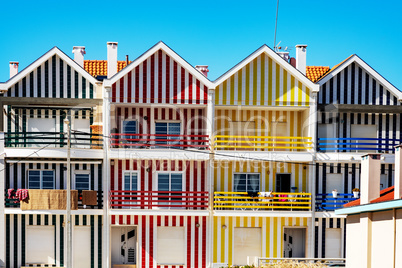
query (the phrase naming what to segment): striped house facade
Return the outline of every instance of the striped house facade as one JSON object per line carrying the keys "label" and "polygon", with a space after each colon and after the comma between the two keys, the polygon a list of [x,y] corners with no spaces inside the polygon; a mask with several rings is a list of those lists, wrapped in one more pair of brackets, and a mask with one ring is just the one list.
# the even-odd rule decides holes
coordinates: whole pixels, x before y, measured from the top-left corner
{"label": "striped house facade", "polygon": [[96,86],[85,78],[83,74],[84,70],[78,70],[70,65],[57,54],[48,59],[34,70],[11,86],[4,95],[6,97],[20,97],[65,98],[93,99],[96,94]]}
{"label": "striped house facade", "polygon": [[[67,254],[65,236],[66,231],[65,226],[65,215],[55,214],[6,214],[5,219],[6,237],[4,238],[6,242],[6,254],[5,267],[19,267],[23,266],[40,267],[63,267],[67,258]],[[90,247],[83,248],[76,245],[73,249],[74,255],[81,251],[87,252],[90,259],[90,268],[102,267],[102,216],[94,215],[72,215],[72,221],[73,237],[75,231],[79,228],[85,227],[85,231],[89,233],[90,241]],[[27,243],[40,248],[43,241],[29,239],[27,232],[28,228],[33,227],[54,227],[54,236],[53,241],[46,240],[47,242],[54,243],[54,264],[26,264],[27,254]]]}
{"label": "striped house facade", "polygon": [[[164,104],[201,104],[205,105],[207,101],[208,88],[198,79],[166,53],[162,49],[158,51],[142,62],[118,81],[112,85],[111,98],[111,103],[140,103],[151,104],[155,103]],[[129,64],[126,68],[130,68]]]}

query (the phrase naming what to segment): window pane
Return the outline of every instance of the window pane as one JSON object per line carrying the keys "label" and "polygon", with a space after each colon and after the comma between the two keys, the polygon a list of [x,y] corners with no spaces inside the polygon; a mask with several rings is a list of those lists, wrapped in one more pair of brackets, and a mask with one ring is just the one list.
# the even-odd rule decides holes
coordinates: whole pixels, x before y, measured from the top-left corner
{"label": "window pane", "polygon": [[171,174],[171,191],[182,191],[182,174]]}
{"label": "window pane", "polygon": [[167,134],[171,134],[178,135],[180,134],[180,123],[169,123],[169,133]]}
{"label": "window pane", "polygon": [[159,175],[158,173],[158,190],[161,191],[169,191],[169,174],[164,173],[160,173]]}
{"label": "window pane", "polygon": [[54,189],[54,171],[42,171],[42,181],[43,181],[42,185],[42,189]]}
{"label": "window pane", "polygon": [[131,190],[130,185],[131,184],[130,181],[130,174],[128,173],[127,172],[124,176],[124,190]]}
{"label": "window pane", "polygon": [[245,192],[246,190],[246,174],[235,174],[234,177],[234,191],[237,192]]}
{"label": "window pane", "polygon": [[158,122],[160,123],[155,123],[155,133],[158,134],[168,134],[167,131],[167,123],[162,123]]}
{"label": "window pane", "polygon": [[77,174],[75,175],[76,181],[76,190],[89,190],[89,174]]}
{"label": "window pane", "polygon": [[259,174],[248,174],[247,191],[250,192],[259,192],[259,182],[260,184]]}
{"label": "window pane", "polygon": [[136,191],[138,190],[137,185],[137,174],[132,174],[131,177],[131,189],[129,190]]}
{"label": "window pane", "polygon": [[126,134],[136,134],[137,132],[137,126],[136,121],[131,120],[129,121],[123,121],[123,133]]}
{"label": "window pane", "polygon": [[40,189],[40,171],[38,170],[30,170],[32,171],[28,171],[28,188],[31,189]]}

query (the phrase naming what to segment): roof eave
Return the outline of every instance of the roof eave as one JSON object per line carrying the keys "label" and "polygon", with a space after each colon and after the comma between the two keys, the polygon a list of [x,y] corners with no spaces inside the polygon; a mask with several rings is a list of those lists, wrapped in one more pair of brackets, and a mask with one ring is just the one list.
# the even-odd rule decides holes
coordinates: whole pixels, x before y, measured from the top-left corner
{"label": "roof eave", "polygon": [[386,210],[395,208],[402,207],[402,199],[398,199],[396,200],[385,201],[383,202],[366,204],[343,208],[335,210],[335,214],[338,215],[343,215],[356,214],[366,212],[377,211],[382,210]]}

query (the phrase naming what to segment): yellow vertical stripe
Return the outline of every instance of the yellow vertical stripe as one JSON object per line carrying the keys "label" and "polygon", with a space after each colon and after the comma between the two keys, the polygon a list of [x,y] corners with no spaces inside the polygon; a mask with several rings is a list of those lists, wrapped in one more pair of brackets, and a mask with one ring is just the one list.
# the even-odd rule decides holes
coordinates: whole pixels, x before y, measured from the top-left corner
{"label": "yellow vertical stripe", "polygon": [[274,105],[279,105],[280,97],[280,69],[281,69],[279,65],[280,64],[275,64],[276,72],[276,90],[275,88],[276,93],[276,97]]}
{"label": "yellow vertical stripe", "polygon": [[268,63],[269,68],[268,79],[268,105],[270,106],[275,105],[271,102],[273,101],[272,97],[273,87],[272,89],[273,78],[273,74],[272,69],[273,71],[272,64],[272,60],[273,59],[269,58]]}
{"label": "yellow vertical stripe", "polygon": [[231,217],[229,217],[228,230],[229,230],[228,237],[228,247],[227,245],[228,251],[228,261],[230,266],[232,263],[232,258],[233,252],[232,254],[233,242],[233,238],[232,240],[233,234],[233,218]]}
{"label": "yellow vertical stripe", "polygon": [[244,91],[245,90],[246,90],[245,93],[245,105],[249,105],[250,103],[249,104],[250,96],[250,64],[249,64],[247,65],[246,66],[246,83]]}
{"label": "yellow vertical stripe", "polygon": [[299,106],[302,102],[304,91],[303,93],[302,84],[299,80],[297,88],[298,92],[298,104]]}
{"label": "yellow vertical stripe", "polygon": [[278,225],[278,221],[276,217],[270,219],[274,221],[273,224],[274,230],[271,231],[272,234],[273,232],[273,239],[274,243],[273,244],[274,248],[273,253],[274,251],[274,256],[272,257],[279,257],[281,256],[277,256],[278,244],[278,238],[277,231]]}
{"label": "yellow vertical stripe", "polygon": [[[258,70],[258,66],[257,61],[258,58],[255,58],[253,62],[253,105],[257,105],[257,73],[261,70]],[[261,90],[261,87],[260,88]]]}
{"label": "yellow vertical stripe", "polygon": [[260,101],[260,105],[265,106],[263,105],[267,105],[265,101],[266,96],[265,95],[265,58],[268,57],[264,54],[260,57],[261,71],[260,75],[261,79],[260,86],[261,97]]}
{"label": "yellow vertical stripe", "polygon": [[227,226],[226,229],[223,229],[222,226],[224,225],[228,226],[227,225],[225,217],[221,217],[221,226],[219,226],[217,227],[221,229],[221,246],[220,251],[221,258],[220,262],[224,263],[225,262],[225,258],[226,240],[226,234]]}
{"label": "yellow vertical stripe", "polygon": [[214,242],[213,243],[213,249],[214,247],[213,254],[213,262],[217,263],[215,262],[219,261],[217,259],[217,247],[216,247],[218,239],[218,230],[217,217],[214,217],[213,220],[214,229],[213,232],[213,241],[216,241]]}
{"label": "yellow vertical stripe", "polygon": [[296,103],[295,97],[295,93],[297,90],[295,87],[295,79],[292,75],[291,78],[291,92],[290,90],[291,96],[291,101],[289,105],[292,106],[294,106]]}
{"label": "yellow vertical stripe", "polygon": [[222,96],[222,102],[225,106],[227,103],[227,81],[225,81],[223,82],[222,93],[223,93]]}
{"label": "yellow vertical stripe", "polygon": [[244,90],[242,86],[243,78],[243,71],[241,68],[238,73],[238,102],[237,104],[239,105],[242,104],[242,91],[245,90],[245,88]]}
{"label": "yellow vertical stripe", "polygon": [[235,88],[235,75],[232,75],[230,79],[230,105],[234,105]]}
{"label": "yellow vertical stripe", "polygon": [[288,87],[287,75],[288,75],[287,71],[283,69],[283,90],[282,88],[283,92],[283,105],[285,106],[289,105],[287,101],[288,97],[288,89],[287,85]]}

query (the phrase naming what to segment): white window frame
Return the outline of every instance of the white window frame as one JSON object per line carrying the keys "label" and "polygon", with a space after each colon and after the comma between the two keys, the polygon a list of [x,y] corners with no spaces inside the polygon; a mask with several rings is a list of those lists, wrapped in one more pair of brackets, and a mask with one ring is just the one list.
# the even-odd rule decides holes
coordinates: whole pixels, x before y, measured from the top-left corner
{"label": "white window frame", "polygon": [[[139,183],[139,172],[136,170],[124,170],[123,173],[123,184],[122,182],[123,186],[123,190],[128,191],[138,191],[139,189],[140,184]],[[137,189],[129,189],[125,189],[125,176],[128,172],[130,175],[130,188],[131,188],[132,182],[132,176],[134,173],[137,177]]]}
{"label": "white window frame", "polygon": [[259,187],[258,192],[262,191],[261,190],[261,173],[257,172],[235,172],[234,174],[233,172],[232,187],[233,192],[235,192],[235,188],[233,187],[235,187],[234,183],[235,179],[235,175],[240,175],[245,174],[247,175],[246,182],[246,191],[247,193],[247,189],[248,175],[259,175],[259,182],[258,189]]}
{"label": "white window frame", "polygon": [[[157,228],[156,258],[156,260],[158,265],[185,265],[186,263],[186,249],[187,247],[186,230],[184,226],[159,226]],[[162,243],[158,240],[162,234],[161,230],[163,229],[168,230],[172,228],[180,229],[178,228],[180,228],[183,233],[183,239],[181,240],[183,248],[184,249],[178,249],[177,246],[173,245],[169,243],[169,245],[161,245]],[[167,249],[175,252],[172,254],[167,254],[171,257],[174,253],[178,253],[182,255],[178,257],[182,258],[176,262],[172,261],[173,262],[166,261],[163,259],[165,256],[162,257],[161,249]],[[163,246],[165,248],[160,248]]]}
{"label": "white window frame", "polygon": [[186,187],[185,182],[185,172],[183,171],[158,171],[154,174],[156,174],[156,183],[154,183],[154,191],[158,191],[159,174],[169,174],[169,191],[171,191],[171,174],[181,174],[182,176],[182,190],[180,191],[185,191]]}
{"label": "white window frame", "polygon": [[52,171],[53,173],[53,188],[51,189],[55,189],[55,170],[51,169],[28,169],[27,172],[26,183],[28,190],[29,188],[29,172],[32,171],[40,171],[40,188],[38,189],[43,189],[43,171]]}
{"label": "white window frame", "polygon": [[91,187],[91,175],[90,171],[84,170],[77,170],[75,171],[74,172],[74,177],[73,186],[74,188],[72,189],[76,190],[77,189],[76,184],[76,175],[79,174],[87,174],[89,175],[88,180],[88,189],[86,190],[92,190]]}

